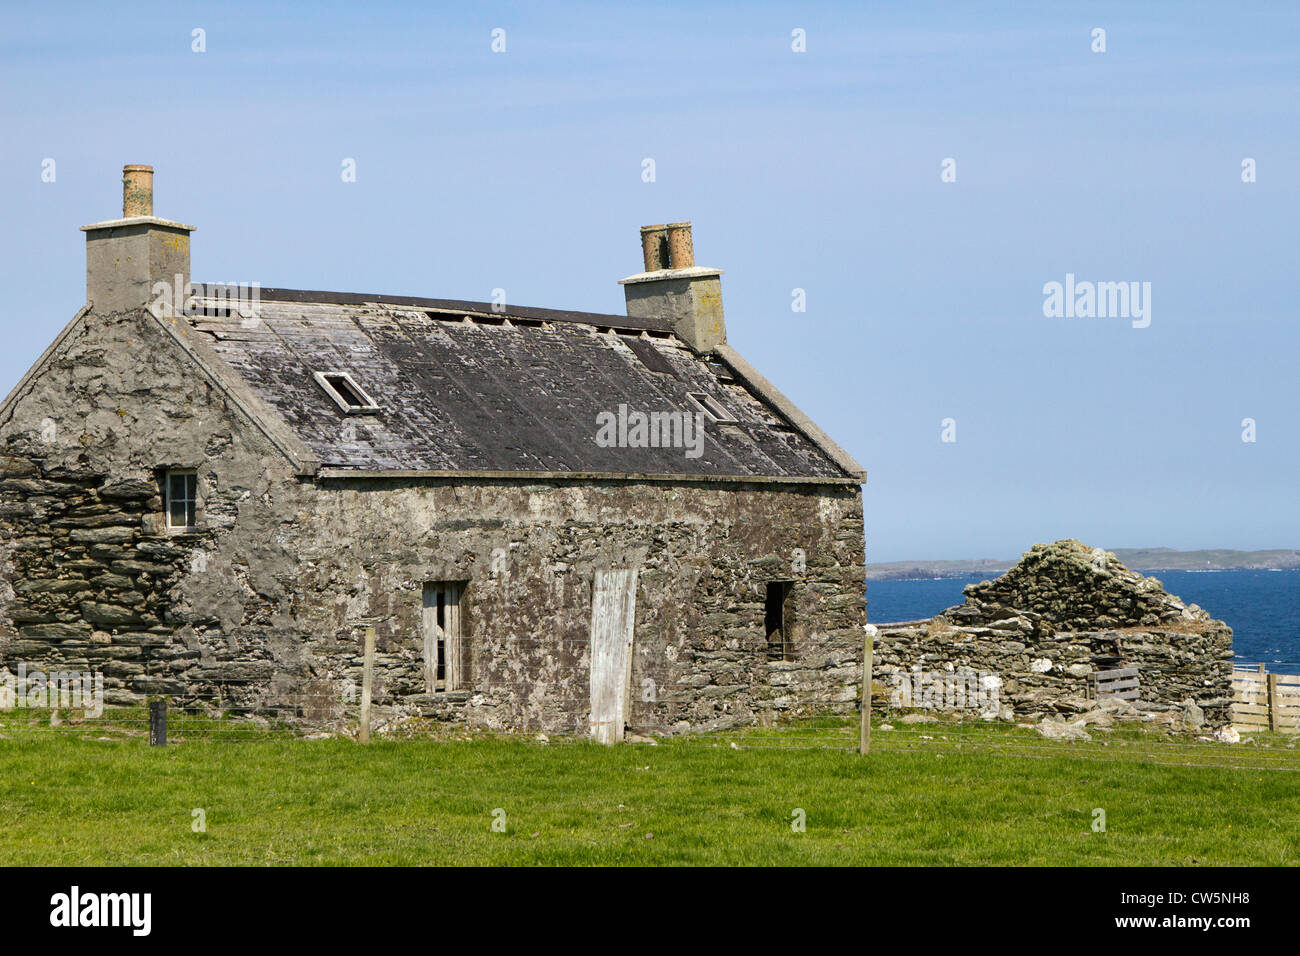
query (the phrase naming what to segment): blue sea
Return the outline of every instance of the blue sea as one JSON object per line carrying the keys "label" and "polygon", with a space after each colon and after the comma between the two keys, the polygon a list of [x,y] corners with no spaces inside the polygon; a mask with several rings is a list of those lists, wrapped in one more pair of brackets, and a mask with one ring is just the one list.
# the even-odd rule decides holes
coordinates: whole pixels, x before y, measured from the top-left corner
{"label": "blue sea", "polygon": [[[1160,580],[1167,591],[1201,607],[1233,628],[1235,654],[1242,663],[1266,663],[1269,670],[1281,673],[1300,673],[1300,570],[1241,570],[1233,571],[1157,571],[1143,572]],[[964,601],[962,586],[985,579],[984,574],[953,578],[926,580],[867,581],[868,619],[874,623],[925,618]]]}

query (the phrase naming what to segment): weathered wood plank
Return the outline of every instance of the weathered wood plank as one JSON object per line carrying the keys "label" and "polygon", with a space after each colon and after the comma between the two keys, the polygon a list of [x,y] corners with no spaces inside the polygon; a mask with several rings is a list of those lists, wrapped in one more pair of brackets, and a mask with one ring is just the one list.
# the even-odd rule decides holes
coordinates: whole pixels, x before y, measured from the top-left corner
{"label": "weathered wood plank", "polygon": [[1098,671],[1096,674],[1098,681],[1131,677],[1135,678],[1139,677],[1139,670],[1135,667],[1127,667],[1103,671]]}
{"label": "weathered wood plank", "polygon": [[591,697],[590,736],[599,743],[610,744],[623,740],[626,720],[627,690],[635,616],[635,606],[638,568],[622,568],[597,571],[594,579],[590,639],[590,691]]}
{"label": "weathered wood plank", "polygon": [[1098,695],[1112,695],[1122,691],[1135,690],[1141,686],[1137,680],[1123,680],[1098,684]]}

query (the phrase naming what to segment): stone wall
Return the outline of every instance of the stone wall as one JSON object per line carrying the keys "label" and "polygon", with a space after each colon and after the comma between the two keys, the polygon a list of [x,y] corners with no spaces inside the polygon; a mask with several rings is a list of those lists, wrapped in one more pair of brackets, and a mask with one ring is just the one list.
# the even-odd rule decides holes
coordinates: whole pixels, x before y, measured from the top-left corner
{"label": "stone wall", "polygon": [[999,717],[1034,718],[1087,712],[1095,706],[1093,677],[1097,671],[1136,666],[1140,682],[1139,711],[1156,712],[1183,709],[1189,699],[1203,713],[1205,723],[1214,728],[1230,723],[1232,630],[1195,605],[1187,605],[1164,591],[1159,581],[1128,570],[1113,555],[1069,540],[1035,547],[1001,579],[966,586],[967,601],[928,621],[881,625],[875,644],[875,681],[884,686],[875,699],[881,708],[890,707],[890,695],[882,689],[902,683],[902,675],[958,673],[965,669],[997,678],[1000,692]]}
{"label": "stone wall", "polygon": [[168,684],[151,678],[148,664],[158,665],[185,649],[173,647],[168,594],[184,571],[186,548],[182,538],[162,538],[144,530],[147,519],[162,508],[157,488],[138,480],[108,481],[82,473],[45,473],[30,459],[0,456],[0,538],[3,542],[4,567],[0,568],[0,596],[7,632],[0,636],[0,663],[12,669],[24,661],[30,670],[100,671],[105,677],[105,703],[132,703],[142,694],[165,690]]}
{"label": "stone wall", "polygon": [[[855,711],[859,693],[864,582],[861,495],[857,487],[828,485],[442,480],[369,481],[299,479],[270,444],[145,316],[92,314],[49,370],[27,385],[0,425],[0,666],[86,667],[104,671],[107,702],[128,702],[150,693],[229,701],[256,709],[337,722],[353,708],[364,625],[377,627],[376,703],[398,714],[425,714],[484,726],[584,733],[589,702],[589,635],[592,581],[599,567],[639,566],[629,725],[646,733],[686,732],[773,721],[784,715]],[[424,694],[420,617],[423,584],[435,581],[467,581],[462,619],[472,678],[463,692]],[[196,468],[199,476],[199,532],[178,534],[164,528],[158,476],[168,467]],[[793,580],[793,660],[768,661],[763,623],[766,583]]]}
{"label": "stone wall", "polygon": [[[463,627],[472,659],[473,687],[463,709],[473,723],[584,732],[589,696],[588,640],[594,572],[601,567],[639,566],[630,725],[646,732],[711,729],[768,720],[781,714],[855,709],[860,679],[863,570],[853,544],[862,527],[857,490],[614,483],[582,484],[428,481],[420,483],[329,483],[316,490],[289,546],[299,554],[302,573],[290,613],[319,658],[330,661],[335,674],[354,674],[356,620],[377,617],[381,700],[421,693],[419,613],[423,582],[467,581]],[[770,580],[794,580],[795,661],[768,661],[763,626],[765,585]],[[806,570],[794,571],[795,549],[803,550]]]}

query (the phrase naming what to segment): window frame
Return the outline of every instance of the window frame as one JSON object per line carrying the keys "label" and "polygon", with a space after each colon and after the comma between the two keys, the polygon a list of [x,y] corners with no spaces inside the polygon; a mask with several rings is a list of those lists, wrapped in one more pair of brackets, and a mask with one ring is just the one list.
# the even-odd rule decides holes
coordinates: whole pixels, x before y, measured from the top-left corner
{"label": "window frame", "polygon": [[[313,373],[315,380],[326,393],[345,414],[373,414],[380,410],[374,399],[355,379],[349,372],[341,371],[318,371]],[[351,404],[329,379],[340,378],[365,404],[357,405]]]}
{"label": "window frame", "polygon": [[736,424],[737,420],[715,397],[703,392],[688,392],[688,398],[716,424]]}
{"label": "window frame", "polygon": [[422,587],[421,600],[422,664],[426,694],[454,693],[469,689],[472,682],[472,666],[464,619],[465,597],[468,582],[463,580],[425,581]]}
{"label": "window frame", "polygon": [[[163,470],[163,494],[165,526],[168,532],[177,533],[191,532],[197,529],[199,510],[198,480],[197,469],[171,468]],[[187,523],[182,525],[173,523],[173,504],[178,503],[173,494],[173,478],[182,478],[187,479],[185,490],[191,493],[182,496],[178,501],[184,505]]]}

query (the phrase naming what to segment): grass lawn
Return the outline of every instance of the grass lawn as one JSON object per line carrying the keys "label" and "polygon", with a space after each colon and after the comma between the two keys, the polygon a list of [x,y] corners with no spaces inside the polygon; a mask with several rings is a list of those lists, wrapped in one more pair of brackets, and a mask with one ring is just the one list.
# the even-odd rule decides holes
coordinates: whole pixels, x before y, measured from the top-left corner
{"label": "grass lawn", "polygon": [[[874,752],[865,758],[852,751],[856,729],[842,720],[777,733],[759,730],[608,748],[583,742],[488,736],[464,739],[376,739],[366,747],[342,738],[307,740],[260,731],[236,742],[182,730],[176,745],[150,749],[137,727],[99,722],[53,728],[33,711],[0,714],[0,865],[549,864],[901,864],[1295,865],[1300,859],[1300,754],[1291,738],[1271,738],[1247,745],[1177,743],[1138,731],[1115,731],[1094,742],[1046,741],[1024,730],[986,725],[925,725],[873,733]],[[1106,810],[1106,832],[1093,832],[1094,807]],[[206,833],[191,830],[196,807],[206,812]],[[806,815],[806,832],[791,830],[796,808]],[[497,809],[504,811],[505,833],[492,830]]]}

